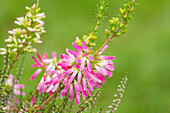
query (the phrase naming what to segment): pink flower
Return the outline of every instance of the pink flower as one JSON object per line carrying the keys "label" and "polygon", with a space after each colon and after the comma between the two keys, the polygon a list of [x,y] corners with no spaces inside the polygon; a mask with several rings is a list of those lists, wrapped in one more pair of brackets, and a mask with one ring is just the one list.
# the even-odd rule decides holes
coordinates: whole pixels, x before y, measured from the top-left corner
{"label": "pink flower", "polygon": [[35,96],[33,96],[31,100],[31,105],[32,107],[35,101]]}
{"label": "pink flower", "polygon": [[[51,80],[49,83],[54,85],[52,86],[54,86],[60,83],[61,81],[65,86],[64,90],[63,88],[62,96],[66,95],[67,92],[69,92],[69,98],[71,101],[73,97],[73,93],[75,90],[76,101],[78,105],[80,101],[80,95],[81,93],[84,101],[88,95],[90,96],[92,95],[91,90],[92,92],[94,91],[94,87],[96,87],[100,88],[102,84],[106,82],[104,75],[108,75],[110,77],[112,76],[112,72],[110,72],[114,70],[114,68],[112,60],[114,60],[114,57],[107,56],[103,56],[101,55],[108,46],[105,46],[99,53],[99,55],[94,57],[93,52],[93,51],[88,48],[84,41],[82,42],[82,46],[77,45],[74,41],[73,44],[73,45],[76,51],[72,51],[66,48],[67,54],[61,54],[61,63],[58,63],[57,66],[64,70],[64,72],[53,78]],[[53,72],[57,74],[55,71]]]}
{"label": "pink flower", "polygon": [[22,84],[16,84],[16,80],[17,82],[16,78],[14,81],[14,78],[12,74],[10,74],[9,77],[6,82],[6,85],[9,85],[11,88],[13,86],[14,87],[13,92],[14,90],[14,94],[19,95],[25,96],[25,92],[23,92],[20,90],[25,88],[26,87]]}
{"label": "pink flower", "polygon": [[[40,56],[42,55],[37,54],[39,61],[34,57],[33,58],[35,62],[35,64],[31,67],[38,67],[38,68],[35,72],[30,79],[31,80],[32,80],[43,71],[44,71],[44,73],[36,89],[39,90],[39,93],[46,92],[48,92],[50,94],[55,91],[56,91],[56,90],[58,87],[58,85],[54,86],[51,84],[49,84],[52,79],[53,78],[57,78],[59,73],[61,73],[59,72],[63,70],[62,69],[57,72],[57,61],[56,52],[53,52],[52,55],[52,59],[49,59],[47,55],[47,53],[44,53],[43,57]],[[55,71],[55,74],[52,72]]]}

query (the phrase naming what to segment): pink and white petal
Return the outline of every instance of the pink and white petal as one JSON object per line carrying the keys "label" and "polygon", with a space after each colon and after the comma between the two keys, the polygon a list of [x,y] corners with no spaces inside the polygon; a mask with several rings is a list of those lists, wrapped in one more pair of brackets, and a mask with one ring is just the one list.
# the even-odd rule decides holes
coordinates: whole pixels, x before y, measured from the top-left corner
{"label": "pink and white petal", "polygon": [[101,59],[106,60],[115,60],[115,57],[113,56],[106,56],[102,55],[98,57]]}
{"label": "pink and white petal", "polygon": [[114,65],[110,64],[108,64],[104,66],[106,67],[106,68],[113,71],[115,70]]}
{"label": "pink and white petal", "polygon": [[73,87],[71,83],[69,90],[69,99],[72,100],[73,96]]}
{"label": "pink and white petal", "polygon": [[91,63],[87,58],[87,66],[89,71],[92,71],[91,64]]}
{"label": "pink and white petal", "polygon": [[31,105],[32,107],[35,101],[35,96],[33,96],[31,100]]}
{"label": "pink and white petal", "polygon": [[53,60],[56,60],[57,59],[56,52],[52,52],[52,56]]}
{"label": "pink and white petal", "polygon": [[113,64],[113,61],[111,60],[104,60],[102,61],[104,65],[107,64]]}
{"label": "pink and white petal", "polygon": [[53,64],[51,62],[47,67],[45,71],[47,72],[52,68]]}
{"label": "pink and white petal", "polygon": [[91,91],[94,91],[94,89],[92,85],[88,82],[87,82]]}
{"label": "pink and white petal", "polygon": [[80,67],[80,65],[76,64],[74,64],[75,68],[79,69]]}
{"label": "pink and white petal", "polygon": [[103,68],[107,74],[109,78],[111,78],[113,74],[111,71],[106,68]]}
{"label": "pink and white petal", "polygon": [[80,92],[77,92],[76,90],[76,103],[79,104],[80,100]]}
{"label": "pink and white petal", "polygon": [[74,70],[75,69],[70,69],[66,71],[62,74],[64,75],[67,75],[73,72]]}
{"label": "pink and white petal", "polygon": [[19,104],[19,100],[14,96],[13,97],[16,105]]}
{"label": "pink and white petal", "polygon": [[92,75],[99,79],[103,82],[107,80],[106,79],[102,74],[96,73]]}
{"label": "pink and white petal", "polygon": [[43,59],[42,61],[46,63],[50,63],[54,60],[50,59]]}
{"label": "pink and white petal", "polygon": [[81,89],[77,82],[75,80],[74,82],[74,87],[77,92],[80,92],[81,90]]}
{"label": "pink and white petal", "polygon": [[33,58],[35,62],[38,66],[42,67],[42,66],[37,59],[33,56],[32,58]]}
{"label": "pink and white petal", "polygon": [[51,84],[59,79],[58,78],[57,76],[55,77],[53,77],[50,82],[46,83],[45,85]]}
{"label": "pink and white petal", "polygon": [[17,89],[14,89],[14,94],[18,95],[22,95],[22,94],[21,90]]}
{"label": "pink and white petal", "polygon": [[78,55],[80,54],[74,51],[72,51],[68,49],[67,50],[66,49],[67,53],[69,53],[75,56],[76,57],[80,56]]}
{"label": "pink and white petal", "polygon": [[44,83],[44,78],[42,77],[36,89],[38,90],[42,89],[40,88],[43,87]]}
{"label": "pink and white petal", "polygon": [[62,96],[66,95],[68,89],[64,89],[62,93]]}
{"label": "pink and white petal", "polygon": [[87,84],[86,79],[87,78],[83,77],[83,90],[87,90]]}
{"label": "pink and white petal", "polygon": [[82,94],[83,100],[86,100],[86,96],[85,93],[87,92],[82,91]]}
{"label": "pink and white petal", "polygon": [[77,58],[76,63],[82,63],[82,59],[78,59]]}
{"label": "pink and white petal", "polygon": [[56,84],[52,90],[52,92],[55,92],[57,89],[59,85],[60,84]]}
{"label": "pink and white petal", "polygon": [[102,81],[96,77],[92,75],[91,76],[91,77],[93,80],[94,81],[101,83]]}
{"label": "pink and white petal", "polygon": [[101,69],[103,68],[98,67],[100,66],[95,65],[96,70],[100,73],[104,75],[108,74]]}
{"label": "pink and white petal", "polygon": [[35,72],[30,79],[31,80],[33,80],[42,70],[43,69],[39,69],[35,71]]}
{"label": "pink and white petal", "polygon": [[46,52],[44,52],[43,57],[43,59],[48,59],[48,56]]}
{"label": "pink and white petal", "polygon": [[40,54],[37,54],[38,58],[39,58],[40,62],[42,62],[42,58]]}
{"label": "pink and white petal", "polygon": [[56,86],[50,85],[47,90],[48,93]]}
{"label": "pink and white petal", "polygon": [[88,51],[88,48],[85,42],[83,41],[82,40],[83,49],[86,51]]}
{"label": "pink and white petal", "polygon": [[58,79],[57,78],[57,82],[56,80],[53,85],[55,85],[62,81],[64,78],[63,76]]}
{"label": "pink and white petal", "polygon": [[24,89],[26,87],[22,84],[16,84],[15,83],[14,88],[21,89],[21,88]]}
{"label": "pink and white petal", "polygon": [[82,71],[84,69],[86,58],[83,58],[81,64],[80,69],[78,70]]}
{"label": "pink and white petal", "polygon": [[93,60],[93,57],[90,55],[88,55],[88,58],[91,60]]}
{"label": "pink and white petal", "polygon": [[81,81],[81,75],[82,77],[81,71],[79,71],[77,80],[79,84]]}
{"label": "pink and white petal", "polygon": [[32,67],[39,67],[39,65],[35,64],[33,64]]}
{"label": "pink and white petal", "polygon": [[87,89],[87,93],[88,91],[89,96],[92,96],[92,94],[90,90],[89,89],[88,87]]}
{"label": "pink and white petal", "polygon": [[72,43],[75,49],[78,53],[79,53],[83,52],[81,50],[81,48],[79,48],[79,46],[74,42]]}
{"label": "pink and white petal", "polygon": [[71,64],[69,63],[57,63],[57,66],[71,66]]}
{"label": "pink and white petal", "polygon": [[75,70],[71,76],[71,78],[69,80],[70,83],[73,81],[78,72],[78,70]]}
{"label": "pink and white petal", "polygon": [[101,88],[101,85],[103,84],[101,84],[97,82],[96,81],[95,85],[97,88]]}

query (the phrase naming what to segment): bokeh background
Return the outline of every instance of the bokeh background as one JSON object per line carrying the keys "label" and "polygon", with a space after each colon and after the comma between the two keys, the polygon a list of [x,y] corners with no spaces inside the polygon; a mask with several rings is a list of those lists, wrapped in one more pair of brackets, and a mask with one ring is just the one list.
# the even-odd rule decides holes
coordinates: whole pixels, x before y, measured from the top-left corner
{"label": "bokeh background", "polygon": [[[135,14],[129,24],[128,33],[119,38],[115,39],[109,43],[109,47],[104,54],[115,56],[116,57],[115,64],[116,69],[114,72],[114,76],[110,79],[107,78],[107,83],[103,87],[101,96],[97,103],[97,109],[102,107],[104,112],[107,108],[107,106],[111,104],[113,97],[113,95],[122,77],[127,76],[129,80],[124,97],[117,113],[170,113],[170,21],[170,0],[135,0],[139,4],[136,8]],[[76,36],[83,37],[81,36],[90,32],[95,24],[95,13],[96,5],[100,1],[98,0],[40,0],[40,6],[42,11],[46,13],[45,26],[47,33],[42,36],[43,43],[34,46],[38,48],[38,53],[43,54],[43,52],[47,52],[51,57],[51,52],[56,51],[59,57],[60,53],[65,53],[65,49],[68,48],[73,49],[72,43],[75,39]],[[8,38],[8,34],[7,31],[16,27],[13,22],[18,17],[25,15],[25,5],[29,6],[36,2],[36,0],[0,0],[0,47],[5,47],[4,39]],[[95,49],[99,48],[104,41],[105,41],[104,30],[108,25],[108,20],[113,16],[117,16],[120,7],[129,0],[109,0],[108,11],[104,14],[107,16],[103,22],[101,29],[98,36],[98,43]],[[21,82],[25,84],[25,92],[27,93],[34,90],[40,78],[38,76],[34,81],[30,81],[29,79],[36,69],[31,68],[33,63],[32,56],[36,56],[36,54],[30,54],[25,56],[25,60],[24,64],[25,66]],[[2,69],[3,57],[0,57],[0,63]],[[16,62],[14,71],[18,65]]]}

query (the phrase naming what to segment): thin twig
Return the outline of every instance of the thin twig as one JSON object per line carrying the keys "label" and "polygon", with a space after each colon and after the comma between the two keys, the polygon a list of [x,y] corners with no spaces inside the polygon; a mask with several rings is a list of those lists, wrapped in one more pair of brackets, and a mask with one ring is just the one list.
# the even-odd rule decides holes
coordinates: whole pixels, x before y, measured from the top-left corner
{"label": "thin twig", "polygon": [[[96,53],[94,56],[94,57],[98,55],[99,53],[105,46],[115,35],[120,29],[118,27],[114,34],[112,34],[110,38],[106,41]],[[130,9],[132,6],[130,5],[126,14],[126,16],[128,16]],[[124,22],[126,21],[122,20],[122,24],[124,24]],[[133,0],[130,1],[133,2]]]}
{"label": "thin twig", "polygon": [[36,113],[46,105],[50,100],[56,96],[56,94],[57,94],[66,86],[63,86],[58,90],[51,96],[41,105],[38,109],[33,112]]}
{"label": "thin twig", "polygon": [[[14,64],[22,50],[25,44],[25,43],[26,42],[22,43],[22,48],[21,46],[17,54],[13,60],[11,65],[7,73],[8,76]],[[37,0],[37,4],[36,9],[37,9],[39,5],[39,1],[41,0]],[[29,33],[29,29],[27,32],[27,35],[29,35],[30,31]],[[32,25],[34,23],[31,23],[31,27]]]}
{"label": "thin twig", "polygon": [[34,95],[35,96],[38,92],[38,90],[37,90],[29,97],[28,101],[30,101]]}

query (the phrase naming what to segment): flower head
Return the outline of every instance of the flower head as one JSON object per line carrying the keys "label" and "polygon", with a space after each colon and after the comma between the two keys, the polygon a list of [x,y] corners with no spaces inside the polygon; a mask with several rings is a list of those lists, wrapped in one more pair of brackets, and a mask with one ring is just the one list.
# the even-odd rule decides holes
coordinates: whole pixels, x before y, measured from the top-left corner
{"label": "flower head", "polygon": [[110,72],[114,70],[114,68],[112,60],[114,60],[114,57],[107,56],[103,56],[101,55],[107,47],[106,45],[99,54],[99,55],[94,57],[93,52],[93,51],[88,48],[84,41],[82,42],[82,46],[77,45],[74,41],[73,44],[73,45],[76,51],[71,51],[73,50],[66,49],[67,54],[61,54],[61,63],[57,63],[57,66],[64,70],[64,72],[59,74],[59,75],[54,78],[51,79],[50,84],[54,84],[52,85],[54,86],[60,83],[61,81],[65,86],[64,90],[63,88],[62,96],[66,95],[67,92],[69,92],[69,99],[72,100],[73,96],[73,92],[75,91],[76,98],[77,104],[79,103],[80,99],[80,95],[81,93],[84,101],[88,95],[90,96],[92,95],[91,90],[92,92],[94,91],[94,87],[96,87],[100,88],[102,84],[106,82],[104,75],[108,75],[110,77],[112,76],[112,72]]}
{"label": "flower head", "polygon": [[14,78],[12,74],[10,74],[8,79],[6,81],[6,85],[12,87],[14,87],[13,92],[14,90],[14,94],[19,95],[25,96],[25,92],[23,92],[20,90],[25,88],[26,87],[22,84],[16,84],[17,80],[15,79]]}
{"label": "flower head", "polygon": [[45,53],[44,52],[43,57],[41,55],[37,54],[39,61],[34,57],[33,58],[35,62],[35,64],[31,66],[34,67],[38,67],[38,68],[34,73],[30,79],[31,80],[32,80],[37,76],[43,71],[44,72],[42,77],[36,89],[39,90],[39,93],[46,92],[48,92],[50,94],[55,91],[58,87],[57,85],[55,86],[54,86],[48,83],[50,82],[52,78],[54,78],[59,74],[57,73],[53,74],[53,70],[54,71],[56,72],[57,68],[57,61],[58,63],[57,59],[56,54],[55,52],[52,53],[52,57],[51,59],[49,58],[48,57],[47,53]]}

